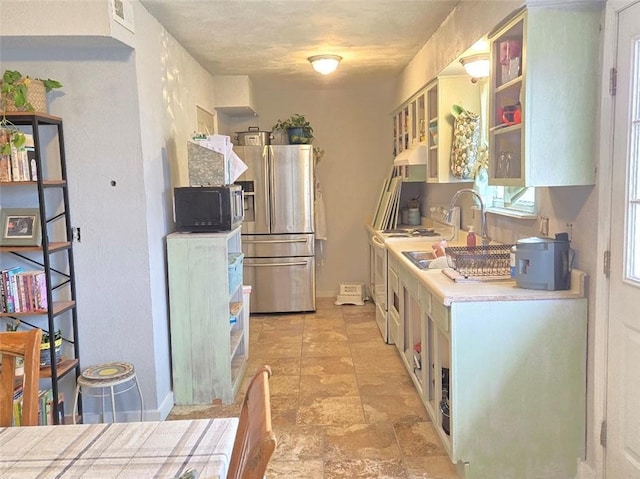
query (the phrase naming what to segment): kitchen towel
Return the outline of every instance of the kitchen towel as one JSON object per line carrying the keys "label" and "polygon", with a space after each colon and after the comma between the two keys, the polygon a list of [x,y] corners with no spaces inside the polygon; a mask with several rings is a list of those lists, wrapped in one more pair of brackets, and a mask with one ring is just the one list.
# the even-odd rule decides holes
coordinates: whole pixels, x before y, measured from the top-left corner
{"label": "kitchen towel", "polygon": [[326,214],[324,200],[319,180],[316,177],[315,184],[315,199],[314,203],[315,215],[315,228],[316,250],[316,261],[319,265],[323,263],[324,255],[324,243],[327,239]]}

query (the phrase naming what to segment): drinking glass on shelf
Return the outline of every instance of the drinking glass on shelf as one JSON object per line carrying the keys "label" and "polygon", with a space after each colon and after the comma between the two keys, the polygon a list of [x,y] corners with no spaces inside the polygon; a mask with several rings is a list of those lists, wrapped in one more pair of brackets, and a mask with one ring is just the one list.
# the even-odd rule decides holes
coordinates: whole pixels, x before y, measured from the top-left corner
{"label": "drinking glass on shelf", "polygon": [[504,175],[505,179],[510,177],[511,164],[513,159],[513,155],[510,151],[505,153],[504,162]]}
{"label": "drinking glass on shelf", "polygon": [[495,172],[495,177],[498,178],[503,178],[504,176],[504,170],[505,152],[499,152],[496,163]]}

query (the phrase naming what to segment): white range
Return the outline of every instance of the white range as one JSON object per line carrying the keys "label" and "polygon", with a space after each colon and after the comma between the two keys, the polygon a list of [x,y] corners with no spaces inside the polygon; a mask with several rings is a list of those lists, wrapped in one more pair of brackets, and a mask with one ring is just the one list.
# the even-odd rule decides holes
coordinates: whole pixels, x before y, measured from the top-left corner
{"label": "white range", "polygon": [[376,305],[376,321],[384,341],[391,344],[391,339],[389,335],[388,313],[388,303],[394,299],[389,297],[388,276],[388,253],[386,245],[390,243],[403,242],[410,243],[414,241],[428,241],[435,243],[444,240],[450,240],[457,237],[460,221],[460,208],[455,206],[452,217],[452,225],[445,222],[444,217],[448,209],[447,207],[438,205],[430,208],[429,215],[431,226],[402,226],[396,229],[376,231],[369,227],[369,254],[370,258],[369,283],[369,295]]}

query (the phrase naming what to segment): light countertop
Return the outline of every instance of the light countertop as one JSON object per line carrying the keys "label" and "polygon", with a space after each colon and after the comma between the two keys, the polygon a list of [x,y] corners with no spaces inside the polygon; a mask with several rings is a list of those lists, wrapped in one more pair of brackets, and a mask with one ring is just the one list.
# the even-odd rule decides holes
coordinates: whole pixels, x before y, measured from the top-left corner
{"label": "light countertop", "polygon": [[[450,306],[454,302],[548,300],[557,299],[579,299],[585,297],[585,285],[587,274],[578,270],[573,270],[571,274],[571,290],[553,291],[526,289],[517,287],[514,280],[509,280],[494,282],[457,283],[448,277],[439,269],[421,270],[402,254],[403,251],[431,251],[433,241],[419,241],[413,240],[406,242],[393,242],[386,245],[390,253],[425,286],[446,306]],[[459,244],[450,242],[448,246],[458,246]]]}

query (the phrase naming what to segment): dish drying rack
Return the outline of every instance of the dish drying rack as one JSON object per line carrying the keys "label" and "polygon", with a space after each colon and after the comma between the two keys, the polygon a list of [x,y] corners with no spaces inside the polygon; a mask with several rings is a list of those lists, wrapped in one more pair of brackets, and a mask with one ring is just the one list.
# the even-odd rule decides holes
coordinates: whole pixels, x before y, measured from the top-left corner
{"label": "dish drying rack", "polygon": [[511,265],[510,256],[513,244],[506,244],[502,245],[471,246],[455,247],[446,247],[445,250],[448,266],[457,272],[453,274],[447,274],[447,270],[443,271],[455,281],[467,279],[472,280],[491,281],[489,280],[502,281],[511,279]]}

